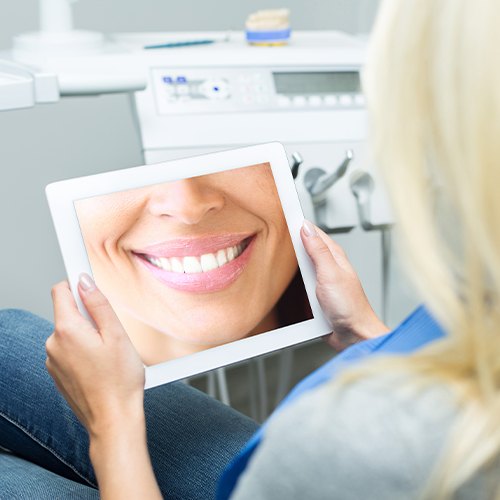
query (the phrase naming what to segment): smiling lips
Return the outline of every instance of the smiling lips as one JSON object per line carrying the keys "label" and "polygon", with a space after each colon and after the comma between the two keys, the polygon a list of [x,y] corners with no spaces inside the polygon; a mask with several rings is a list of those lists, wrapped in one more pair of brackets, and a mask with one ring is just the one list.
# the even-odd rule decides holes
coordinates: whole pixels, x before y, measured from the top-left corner
{"label": "smiling lips", "polygon": [[181,291],[202,293],[219,291],[227,287],[239,277],[248,261],[252,250],[255,237],[246,235],[220,235],[215,237],[172,240],[162,244],[150,246],[143,250],[132,252],[144,266],[160,281],[170,287]]}

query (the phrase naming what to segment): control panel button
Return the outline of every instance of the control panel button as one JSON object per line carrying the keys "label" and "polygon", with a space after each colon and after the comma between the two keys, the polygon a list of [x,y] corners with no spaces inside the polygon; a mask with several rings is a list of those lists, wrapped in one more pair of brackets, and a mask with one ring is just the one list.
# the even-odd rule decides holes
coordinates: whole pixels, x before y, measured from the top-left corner
{"label": "control panel button", "polygon": [[221,80],[214,79],[212,80],[206,80],[200,87],[200,89],[205,96],[210,99],[216,100],[220,100],[228,98],[230,94],[229,87],[227,81],[220,79]]}
{"label": "control panel button", "polygon": [[177,88],[176,90],[178,95],[187,95],[189,94],[189,90],[188,86],[184,85],[180,85],[182,86],[177,86]]}
{"label": "control panel button", "polygon": [[312,95],[314,96],[309,96],[308,101],[309,105],[313,106],[314,107],[318,107],[322,105],[323,104],[323,100],[320,96],[316,96]]}
{"label": "control panel button", "polygon": [[306,98],[303,96],[294,96],[293,99],[293,105],[297,107],[302,107],[306,105],[307,103]]}
{"label": "control panel button", "polygon": [[173,78],[170,76],[163,76],[162,79],[165,84],[173,84]]}
{"label": "control panel button", "polygon": [[347,107],[353,105],[353,99],[351,95],[347,94],[343,94],[339,96],[339,102],[342,106]]}
{"label": "control panel button", "polygon": [[365,97],[363,94],[356,94],[354,98],[356,105],[361,106],[365,106],[366,102]]}
{"label": "control panel button", "polygon": [[239,75],[237,79],[237,81],[241,84],[247,84],[251,82],[251,78],[247,75]]}
{"label": "control panel button", "polygon": [[328,106],[334,106],[338,105],[338,100],[337,96],[333,95],[328,95],[324,97],[324,103]]}
{"label": "control panel button", "polygon": [[291,106],[292,103],[290,98],[288,96],[282,95],[278,95],[277,100],[277,102],[278,106],[283,107],[287,107]]}

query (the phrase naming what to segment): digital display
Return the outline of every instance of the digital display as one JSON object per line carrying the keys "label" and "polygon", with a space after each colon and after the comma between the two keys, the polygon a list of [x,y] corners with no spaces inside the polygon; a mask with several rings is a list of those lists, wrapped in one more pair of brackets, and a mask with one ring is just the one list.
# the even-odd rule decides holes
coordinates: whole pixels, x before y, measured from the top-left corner
{"label": "digital display", "polygon": [[74,204],[95,282],[107,297],[145,364],[152,365],[312,319],[312,312],[270,163],[253,165],[76,200]]}
{"label": "digital display", "polygon": [[337,72],[285,72],[273,73],[274,81],[277,93],[282,94],[299,94],[303,95],[314,94],[360,93],[360,81],[359,72],[353,71]]}

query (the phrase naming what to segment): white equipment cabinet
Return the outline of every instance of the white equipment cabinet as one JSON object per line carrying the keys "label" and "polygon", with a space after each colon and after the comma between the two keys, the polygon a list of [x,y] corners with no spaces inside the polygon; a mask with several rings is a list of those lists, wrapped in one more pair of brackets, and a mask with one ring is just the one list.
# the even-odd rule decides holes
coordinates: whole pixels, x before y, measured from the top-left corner
{"label": "white equipment cabinet", "polygon": [[[326,225],[336,231],[347,231],[360,224],[356,204],[349,187],[349,174],[356,169],[366,170],[374,175],[371,163],[366,156],[367,123],[363,96],[360,91],[359,77],[365,56],[365,44],[359,40],[341,32],[294,32],[290,44],[283,47],[256,47],[247,45],[242,33],[227,35],[223,33],[133,34],[115,35],[115,41],[140,54],[148,70],[148,85],[146,90],[135,93],[134,103],[137,116],[145,161],[149,163],[243,145],[274,141],[282,141],[290,155],[297,150],[304,159],[296,182],[306,216],[315,219],[310,197],[303,184],[304,173],[311,167],[318,166],[331,173],[343,162],[347,150],[353,150],[354,158],[344,176],[328,190]],[[392,218],[377,182],[372,197],[370,216],[372,225],[389,224]],[[218,42],[205,45],[143,50],[144,45],[190,39],[212,39]]]}

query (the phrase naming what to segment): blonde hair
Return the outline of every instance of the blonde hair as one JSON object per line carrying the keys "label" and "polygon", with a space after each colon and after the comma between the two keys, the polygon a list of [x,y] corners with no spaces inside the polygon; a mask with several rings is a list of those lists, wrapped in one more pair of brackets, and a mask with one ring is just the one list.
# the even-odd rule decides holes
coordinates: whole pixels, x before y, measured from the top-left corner
{"label": "blonde hair", "polygon": [[[412,278],[432,312],[448,332],[447,338],[401,361],[394,360],[394,366],[410,371],[416,384],[423,381],[444,383],[457,394],[458,414],[436,474],[426,493],[433,498],[451,498],[465,482],[490,465],[500,454],[500,67],[498,57],[500,42],[500,0],[385,0],[382,4],[373,35],[364,81],[371,121],[375,157],[384,175],[398,220],[402,246]],[[499,480],[491,494],[499,499]]]}

